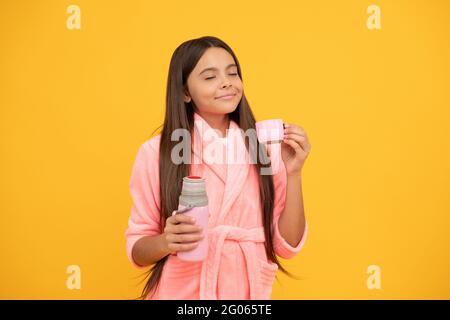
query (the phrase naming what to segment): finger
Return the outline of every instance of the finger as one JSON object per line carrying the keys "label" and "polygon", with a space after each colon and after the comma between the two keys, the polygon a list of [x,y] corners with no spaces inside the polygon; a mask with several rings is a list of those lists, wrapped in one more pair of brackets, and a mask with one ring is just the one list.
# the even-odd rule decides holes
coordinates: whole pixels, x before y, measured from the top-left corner
{"label": "finger", "polygon": [[295,150],[296,154],[298,154],[304,151],[299,144],[295,141],[289,138],[286,138],[286,139],[282,141],[289,145]]}
{"label": "finger", "polygon": [[197,247],[198,246],[198,242],[193,242],[195,243],[188,243],[184,244],[180,243],[169,243],[168,246],[169,250],[177,252],[182,251],[188,251],[193,249]]}
{"label": "finger", "polygon": [[306,151],[308,147],[308,141],[306,137],[297,135],[298,134],[288,134],[284,137],[293,140],[299,144],[304,151]]}
{"label": "finger", "polygon": [[197,233],[193,233],[195,234],[168,234],[166,238],[168,242],[181,243],[189,243],[196,242],[204,238],[203,234]]}
{"label": "finger", "polygon": [[182,224],[173,225],[170,229],[169,231],[173,233],[179,234],[184,233],[196,233],[202,231],[202,227],[198,225],[196,225],[181,223]]}
{"label": "finger", "polygon": [[200,225],[184,223],[169,223],[165,226],[164,231],[166,233],[188,233],[199,232],[203,229]]}
{"label": "finger", "polygon": [[195,223],[195,219],[192,217],[185,214],[174,214],[176,215],[172,216],[174,222],[172,223],[186,223],[191,224]]}
{"label": "finger", "polygon": [[293,134],[303,137],[306,137],[304,138],[308,139],[308,137],[306,133],[304,132],[296,132],[290,131],[286,131],[285,130],[284,135]]}
{"label": "finger", "polygon": [[294,125],[290,125],[284,129],[284,133],[295,133],[303,136],[307,136],[306,131],[301,127],[299,127]]}

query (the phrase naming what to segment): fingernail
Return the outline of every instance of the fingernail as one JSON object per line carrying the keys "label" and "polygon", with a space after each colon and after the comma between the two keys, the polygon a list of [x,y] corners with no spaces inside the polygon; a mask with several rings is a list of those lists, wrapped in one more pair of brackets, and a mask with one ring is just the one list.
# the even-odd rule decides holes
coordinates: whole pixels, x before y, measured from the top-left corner
{"label": "fingernail", "polygon": [[193,222],[195,222],[195,218],[193,217],[192,217],[189,219]]}

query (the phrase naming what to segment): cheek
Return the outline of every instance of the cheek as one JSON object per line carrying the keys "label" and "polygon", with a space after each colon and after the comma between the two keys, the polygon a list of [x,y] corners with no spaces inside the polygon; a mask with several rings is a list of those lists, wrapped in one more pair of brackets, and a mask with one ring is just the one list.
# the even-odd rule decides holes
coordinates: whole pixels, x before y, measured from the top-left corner
{"label": "cheek", "polygon": [[243,90],[243,85],[241,80],[239,79],[237,80],[236,80],[233,84],[236,89],[237,89],[239,97],[240,96],[242,96]]}
{"label": "cheek", "polygon": [[243,84],[241,79],[239,78],[241,77],[235,77],[232,81],[233,86],[239,90],[240,91],[242,91]]}
{"label": "cheek", "polygon": [[202,104],[201,103],[215,98],[216,87],[210,84],[206,83],[196,84],[195,90],[192,91],[192,96],[194,100],[198,102],[198,104]]}

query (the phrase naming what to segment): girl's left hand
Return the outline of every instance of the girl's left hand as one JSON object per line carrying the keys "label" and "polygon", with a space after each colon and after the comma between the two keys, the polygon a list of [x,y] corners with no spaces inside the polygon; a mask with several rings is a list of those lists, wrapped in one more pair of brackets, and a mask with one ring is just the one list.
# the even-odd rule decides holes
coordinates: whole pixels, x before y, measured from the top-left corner
{"label": "girl's left hand", "polygon": [[285,135],[281,147],[281,153],[282,159],[286,167],[287,175],[296,175],[300,173],[306,159],[311,149],[311,145],[304,129],[293,124],[284,123],[284,131]]}

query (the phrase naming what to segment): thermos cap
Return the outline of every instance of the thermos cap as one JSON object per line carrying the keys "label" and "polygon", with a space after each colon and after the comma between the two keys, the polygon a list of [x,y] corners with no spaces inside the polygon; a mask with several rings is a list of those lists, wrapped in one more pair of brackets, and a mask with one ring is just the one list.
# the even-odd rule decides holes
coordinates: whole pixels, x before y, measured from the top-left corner
{"label": "thermos cap", "polygon": [[182,190],[179,200],[181,204],[185,206],[189,205],[200,206],[204,206],[208,204],[208,202],[205,183],[205,179],[198,176],[188,176],[183,178]]}

